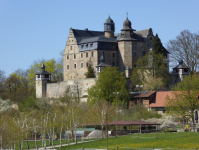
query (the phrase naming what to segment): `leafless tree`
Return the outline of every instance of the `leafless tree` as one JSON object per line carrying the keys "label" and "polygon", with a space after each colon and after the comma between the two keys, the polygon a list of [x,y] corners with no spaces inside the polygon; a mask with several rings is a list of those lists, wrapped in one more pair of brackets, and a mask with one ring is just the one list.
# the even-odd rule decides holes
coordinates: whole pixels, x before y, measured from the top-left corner
{"label": "leafless tree", "polygon": [[174,61],[179,61],[181,58],[190,70],[192,74],[193,73],[198,69],[199,59],[199,32],[197,33],[192,33],[188,30],[183,30],[180,34],[176,36],[176,39],[169,40],[167,44],[167,49],[171,54],[171,59],[169,60],[176,62]]}

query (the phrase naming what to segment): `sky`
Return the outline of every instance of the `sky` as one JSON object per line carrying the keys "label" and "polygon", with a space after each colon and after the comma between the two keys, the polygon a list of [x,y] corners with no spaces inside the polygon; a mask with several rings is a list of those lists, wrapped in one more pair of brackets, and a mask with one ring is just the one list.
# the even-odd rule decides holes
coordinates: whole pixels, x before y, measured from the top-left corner
{"label": "sky", "polygon": [[74,29],[83,29],[88,28],[88,30],[100,31],[104,31],[104,21],[110,16],[113,20],[115,24],[115,33],[120,33],[128,11],[128,18],[132,24],[132,29],[141,30],[152,28],[154,35],[157,33],[165,47],[168,41],[175,38],[184,30],[189,30],[193,33],[197,33],[199,30],[199,0],[127,0],[51,0],[0,0],[0,70],[4,70],[7,77],[18,69],[27,69],[32,65],[35,60],[42,59],[48,60],[52,58],[56,59],[61,58],[60,52],[64,50],[69,33],[70,26]]}

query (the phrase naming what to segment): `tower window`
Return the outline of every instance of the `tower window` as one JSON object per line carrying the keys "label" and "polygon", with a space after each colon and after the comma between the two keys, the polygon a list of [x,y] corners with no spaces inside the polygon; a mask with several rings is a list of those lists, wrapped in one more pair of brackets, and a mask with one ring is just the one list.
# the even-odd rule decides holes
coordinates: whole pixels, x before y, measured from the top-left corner
{"label": "tower window", "polygon": [[76,64],[74,64],[74,69],[76,69]]}
{"label": "tower window", "polygon": [[143,56],[145,56],[145,52],[143,50],[142,55]]}
{"label": "tower window", "polygon": [[184,69],[184,72],[188,72],[188,69]]}
{"label": "tower window", "polygon": [[91,53],[92,57],[94,56],[93,52]]}
{"label": "tower window", "polygon": [[133,52],[133,56],[136,56],[136,52]]}
{"label": "tower window", "polygon": [[69,55],[67,55],[67,60],[69,60]]}
{"label": "tower window", "polygon": [[115,53],[114,54],[113,52],[112,57],[115,58]]}
{"label": "tower window", "polygon": [[86,53],[86,57],[88,57],[88,53]]}
{"label": "tower window", "polygon": [[83,63],[81,63],[81,68],[83,68]]}
{"label": "tower window", "polygon": [[72,47],[71,45],[71,49],[72,51]]}
{"label": "tower window", "polygon": [[67,65],[67,69],[69,70],[69,65]]}
{"label": "tower window", "polygon": [[83,58],[83,53],[81,53],[81,58]]}
{"label": "tower window", "polygon": [[76,54],[74,54],[74,59],[76,59]]}

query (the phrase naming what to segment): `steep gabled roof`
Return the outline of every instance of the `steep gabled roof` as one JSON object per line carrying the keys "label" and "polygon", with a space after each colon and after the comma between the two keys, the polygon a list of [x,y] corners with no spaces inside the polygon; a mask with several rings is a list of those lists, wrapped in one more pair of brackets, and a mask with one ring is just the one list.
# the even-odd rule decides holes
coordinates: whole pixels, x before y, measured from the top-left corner
{"label": "steep gabled roof", "polygon": [[104,32],[100,31],[96,31],[84,30],[72,29],[75,37],[77,41],[78,44],[82,39],[94,37],[104,36]]}
{"label": "steep gabled roof", "polygon": [[165,106],[164,102],[166,97],[167,97],[167,95],[171,98],[175,97],[174,96],[172,93],[172,91],[163,91],[159,92],[156,92],[156,99],[155,97],[154,101],[150,102],[149,107],[165,107]]}

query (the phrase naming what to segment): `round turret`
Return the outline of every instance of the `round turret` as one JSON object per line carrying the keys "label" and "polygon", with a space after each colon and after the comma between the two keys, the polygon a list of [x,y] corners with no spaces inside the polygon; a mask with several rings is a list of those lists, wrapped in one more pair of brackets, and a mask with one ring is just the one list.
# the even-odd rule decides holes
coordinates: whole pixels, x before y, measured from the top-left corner
{"label": "round turret", "polygon": [[105,23],[114,23],[112,19],[111,19],[109,15],[108,19],[106,19]]}
{"label": "round turret", "polygon": [[109,15],[108,20],[107,18],[104,24],[104,27],[105,37],[112,38],[114,38],[115,25],[113,21],[110,17]]}
{"label": "round turret", "polygon": [[123,29],[132,29],[131,26],[131,22],[132,21],[128,20],[128,16],[125,21],[123,23]]}

